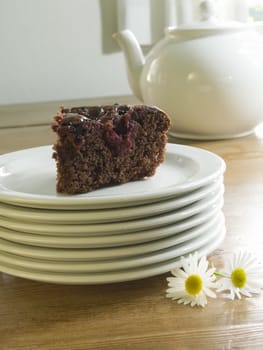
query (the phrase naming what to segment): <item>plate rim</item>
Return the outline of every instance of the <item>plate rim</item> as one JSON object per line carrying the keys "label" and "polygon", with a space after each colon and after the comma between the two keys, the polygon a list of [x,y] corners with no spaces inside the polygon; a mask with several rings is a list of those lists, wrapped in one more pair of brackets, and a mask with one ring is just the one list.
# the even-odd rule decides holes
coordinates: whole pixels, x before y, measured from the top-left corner
{"label": "plate rim", "polygon": [[176,228],[173,224],[163,226],[148,230],[119,234],[96,236],[78,237],[73,235],[68,237],[47,235],[32,234],[23,232],[16,231],[0,227],[0,238],[19,244],[32,245],[38,247],[43,247],[59,249],[66,249],[71,248],[75,249],[84,248],[110,248],[120,246],[130,246],[136,244],[142,244],[147,242],[156,241],[167,237],[185,235],[189,236],[191,232],[195,232],[201,230],[205,230],[219,220],[222,215],[221,209],[217,209],[212,216],[200,223],[186,229],[180,230],[180,228]]}
{"label": "plate rim", "polygon": [[[81,276],[78,280],[79,275],[75,274],[63,274],[59,273],[55,274],[45,274],[37,272],[33,273],[24,269],[14,268],[11,266],[6,264],[0,263],[0,271],[18,277],[41,282],[58,284],[79,285],[93,285],[115,283],[125,282],[143,279],[166,273],[177,267],[181,256],[181,255],[176,258],[171,259],[158,263],[153,264],[146,267],[140,267],[136,269],[130,269],[119,272],[119,271],[112,273],[107,272],[106,274],[99,273],[90,275],[81,274]],[[186,254],[197,252],[201,256],[210,254],[222,244],[226,235],[226,229],[223,224],[222,230],[216,238],[213,238],[205,245]]]}
{"label": "plate rim", "polygon": [[[45,259],[25,257],[17,254],[8,253],[4,253],[4,256],[9,255],[14,255],[13,260],[18,259],[18,263],[24,260],[27,260],[29,265],[34,269],[38,269],[32,266],[35,264],[46,265],[50,267],[56,268],[56,265],[61,266],[65,265],[68,266],[77,266],[86,265],[87,271],[84,272],[101,272],[134,268],[136,266],[143,266],[151,264],[153,259],[157,262],[156,259],[160,259],[157,261],[166,260],[168,259],[163,257],[171,256],[176,251],[178,255],[180,255],[179,251],[183,249],[192,250],[201,242],[202,246],[208,241],[214,237],[214,239],[225,224],[224,213],[220,213],[215,219],[208,224],[201,227],[199,227],[192,231],[190,229],[186,240],[182,234],[179,238],[177,234],[171,236],[176,236],[177,240],[172,245],[162,249],[144,254],[137,255],[120,258],[104,261],[106,260],[96,261],[77,261],[73,263],[70,261],[58,261]],[[3,257],[2,251],[0,254],[0,262]],[[78,273],[76,269],[70,270]],[[58,270],[55,272],[63,272]],[[45,271],[45,268],[40,269]],[[68,273],[69,271],[63,271]]]}
{"label": "plate rim", "polygon": [[[62,206],[62,209],[66,207],[78,205],[84,208],[109,207],[119,207],[124,205],[124,203],[129,206],[139,203],[137,202],[143,203],[152,200],[158,200],[172,196],[179,195],[185,192],[196,189],[218,177],[224,173],[226,168],[225,161],[218,155],[210,151],[197,147],[177,144],[167,143],[166,148],[166,152],[170,152],[176,155],[183,155],[186,157],[185,153],[188,152],[187,157],[203,157],[208,158],[214,162],[216,168],[211,171],[207,170],[207,175],[202,177],[199,179],[192,179],[183,183],[178,184],[165,189],[160,189],[146,193],[148,194],[142,193],[130,194],[127,198],[127,192],[122,193],[112,197],[108,196],[92,197],[89,192],[88,196],[83,195],[63,196],[39,195],[14,191],[2,187],[0,181],[0,201],[21,206],[32,206],[36,208],[43,208],[43,206],[52,206],[55,208]],[[0,156],[0,168],[3,160],[17,156],[23,152],[29,152],[41,150],[49,150],[51,151],[52,145],[48,145],[21,150],[5,154]]]}
{"label": "plate rim", "polygon": [[38,247],[30,245],[22,244],[14,242],[4,239],[0,238],[0,246],[2,251],[22,251],[24,255],[32,258],[41,257],[52,260],[63,260],[65,259],[73,261],[87,260],[88,259],[92,261],[101,260],[107,260],[111,259],[127,257],[133,255],[138,255],[147,253],[155,251],[166,248],[173,243],[173,237],[165,237],[158,240],[146,242],[140,244],[136,244],[128,246],[120,246],[108,248],[97,248],[69,249],[64,249],[45,247]]}
{"label": "plate rim", "polygon": [[224,185],[221,178],[202,187],[178,197],[166,199],[156,202],[130,207],[111,208],[84,210],[59,210],[32,208],[11,205],[6,203],[0,202],[0,212],[2,208],[2,214],[0,217],[10,217],[4,214],[10,210],[10,211],[18,213],[22,221],[23,212],[25,216],[25,220],[37,218],[37,222],[41,220],[46,222],[50,221],[55,222],[68,222],[70,217],[72,222],[79,222],[84,221],[87,223],[107,223],[114,222],[135,220],[147,217],[152,217],[158,214],[158,215],[190,205],[214,193],[216,195],[219,191],[224,190]]}
{"label": "plate rim", "polygon": [[[14,206],[0,202],[0,208],[2,216],[12,219],[28,222],[32,222],[38,224],[46,223],[53,224],[59,224],[63,223],[71,225],[81,224],[100,225],[117,225],[121,223],[130,225],[130,222],[138,222],[154,220],[154,218],[163,216],[178,212],[178,213],[191,210],[196,211],[199,206],[205,206],[207,202],[213,202],[214,197],[215,198],[223,197],[225,189],[223,184],[219,184],[215,190],[207,193],[199,199],[189,203],[184,206],[180,206],[173,209],[169,209],[160,213],[157,212],[152,215],[140,215],[138,218],[134,217],[123,219],[117,215],[115,219],[111,220],[100,220],[102,218],[90,217],[88,211],[83,211],[83,215],[78,215],[80,212],[74,212],[73,215],[69,215],[67,211],[61,211],[61,216],[55,211],[50,210],[42,211],[39,209],[35,209],[31,208],[30,210],[19,206]],[[120,211],[116,208],[112,210],[117,210],[117,214]],[[104,210],[100,210],[103,216]],[[158,208],[158,201],[157,206]]]}
{"label": "plate rim", "polygon": [[101,228],[102,230],[106,226],[121,230],[125,224],[125,230],[137,231],[146,227],[151,228],[155,226],[159,226],[173,222],[178,222],[178,221],[200,212],[211,206],[217,205],[224,201],[224,189],[223,187],[214,193],[208,193],[205,197],[183,207],[151,216],[142,217],[132,220],[126,220],[114,222],[101,222],[97,220],[91,222],[88,218],[81,220],[71,219],[70,217],[61,221],[54,219],[54,220],[39,218],[28,215],[28,217],[20,216],[20,213],[9,208],[4,212],[4,204],[0,202],[0,209],[4,216],[10,219],[14,219],[26,222],[32,222],[40,225],[45,224],[58,225],[62,224],[69,225],[87,225],[90,229],[94,228],[96,229]]}
{"label": "plate rim", "polygon": [[[74,235],[83,236],[83,235],[87,236],[109,235],[116,234],[116,235],[126,233],[134,234],[135,233],[145,231],[149,231],[147,228],[145,229],[132,230],[132,229],[129,230],[121,228],[117,229],[116,226],[110,229],[109,229],[109,225],[105,225],[104,229],[96,230],[90,230],[91,225],[63,225],[59,232],[59,236],[63,236],[66,231],[66,237],[72,236],[72,230],[74,227]],[[0,217],[0,224],[4,227],[16,231],[21,231],[27,233],[34,234],[38,234],[55,235],[59,231],[52,231],[48,233],[41,228],[45,227],[45,224],[41,225],[34,223],[28,222],[18,221],[18,225],[22,223],[22,229],[18,226],[15,228],[10,228],[10,226],[3,226],[2,222]],[[174,225],[181,225],[186,226],[186,221],[189,225],[189,221],[191,224],[192,218],[195,222],[196,218],[200,221],[200,216],[205,218],[210,217],[217,210],[222,209],[223,203],[222,201],[222,205],[220,203],[214,208],[207,208],[200,212],[195,214],[190,217],[180,220],[177,222],[171,224]],[[79,230],[77,233],[75,229],[80,227],[85,229]],[[27,227],[26,231],[23,225],[28,225],[29,225],[29,229]],[[50,227],[54,228],[54,225],[50,224],[52,225],[48,225],[50,230]],[[62,225],[56,225],[56,229],[61,226]],[[34,229],[30,229],[33,224]],[[10,218],[10,222],[14,221]],[[106,227],[108,230],[105,231]],[[189,226],[187,227],[193,227]]]}

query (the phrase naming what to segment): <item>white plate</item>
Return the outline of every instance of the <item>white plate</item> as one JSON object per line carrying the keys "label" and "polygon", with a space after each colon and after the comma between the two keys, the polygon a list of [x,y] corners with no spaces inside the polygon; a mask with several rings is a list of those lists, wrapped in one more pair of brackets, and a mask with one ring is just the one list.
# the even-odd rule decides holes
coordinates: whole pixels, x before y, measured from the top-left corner
{"label": "white plate", "polygon": [[[20,221],[8,218],[0,217],[0,227],[10,229],[14,231],[43,235],[65,237],[72,237],[73,234],[76,237],[91,237],[92,240],[101,236],[111,236],[120,234],[124,236],[129,235],[142,235],[145,233],[147,237],[149,230],[139,231],[137,230],[133,231],[134,227],[129,227],[117,224],[87,225],[54,225],[40,224]],[[219,201],[218,204],[208,208],[196,214],[172,224],[174,228],[177,232],[189,229],[210,219],[215,213],[221,209],[223,201]],[[162,230],[163,226],[159,227],[156,223],[155,230]]]}
{"label": "white plate", "polygon": [[35,271],[30,268],[25,268],[16,266],[2,262],[0,262],[0,270],[5,273],[15,276],[29,279],[44,282],[60,284],[100,284],[121,282],[141,279],[165,273],[176,267],[181,256],[198,251],[199,256],[207,255],[213,252],[223,242],[225,235],[225,227],[221,227],[223,229],[202,246],[196,247],[192,251],[178,250],[177,253],[177,257],[175,253],[173,258],[161,262],[146,266],[131,269],[102,273],[57,273]]}
{"label": "white plate", "polygon": [[180,225],[169,225],[158,228],[145,231],[102,236],[95,236],[79,237],[74,235],[74,233],[69,237],[33,234],[32,234],[10,230],[0,227],[0,238],[18,243],[42,247],[65,248],[93,248],[110,247],[135,244],[152,241],[177,234],[178,234],[177,238],[182,234],[183,239],[187,239],[189,231],[194,232],[205,229],[208,226],[213,224],[219,216],[220,210],[216,210],[211,218],[206,220],[206,221],[187,230],[180,230]]}
{"label": "white plate", "polygon": [[155,224],[160,225],[160,223],[165,224],[183,219],[199,212],[212,205],[223,196],[224,190],[223,185],[215,192],[209,193],[203,198],[182,208],[169,211],[160,215],[151,216],[149,217],[136,219],[128,221],[110,222],[101,222],[95,218],[97,217],[92,218],[84,214],[78,215],[80,212],[76,212],[68,216],[66,212],[61,212],[61,215],[56,215],[56,211],[48,211],[30,209],[26,209],[22,207],[9,205],[9,204],[0,203],[0,212],[5,217],[28,222],[60,225],[71,224],[93,224],[94,226],[99,225],[112,225],[121,226],[122,228],[127,227],[133,230],[136,228],[153,227]]}
{"label": "white plate", "polygon": [[1,214],[8,216],[12,215],[21,220],[26,220],[32,222],[44,222],[55,223],[59,222],[68,223],[95,223],[114,222],[130,220],[152,216],[181,208],[186,206],[208,196],[214,196],[218,191],[223,189],[222,179],[221,179],[187,194],[174,199],[169,199],[150,204],[132,207],[96,210],[82,210],[78,211],[74,210],[59,210],[37,209],[20,207],[2,203],[0,207]]}
{"label": "white plate", "polygon": [[216,219],[206,225],[201,226],[197,229],[188,231],[183,234],[176,235],[176,239],[173,245],[161,250],[143,255],[129,257],[129,258],[111,260],[107,261],[85,262],[51,261],[49,260],[28,258],[13,254],[0,252],[0,262],[2,262],[31,269],[35,269],[43,271],[58,272],[84,273],[89,272],[102,272],[127,269],[148,265],[177,257],[179,252],[184,251],[184,254],[206,244],[211,239],[216,237],[221,231],[224,224],[224,217],[222,213],[219,214]]}
{"label": "white plate", "polygon": [[46,146],[28,149],[10,153],[0,157],[0,201],[13,204],[37,208],[60,209],[71,209],[75,210],[91,208],[110,208],[126,206],[132,206],[136,204],[143,204],[182,194],[196,189],[209,183],[223,174],[225,170],[225,163],[220,157],[211,152],[198,148],[188,146],[173,144],[167,144],[166,159],[164,163],[159,166],[156,173],[153,177],[140,181],[130,182],[126,184],[108,187],[84,194],[70,196],[57,194],[55,189],[56,175],[55,161],[52,158],[52,146]]}
{"label": "white plate", "polygon": [[4,239],[0,239],[0,251],[8,252],[24,256],[35,258],[57,260],[68,260],[73,261],[113,259],[149,253],[174,245],[177,239],[176,236],[167,237],[149,242],[125,246],[105,248],[83,248],[79,249],[75,248],[64,249],[60,248],[40,247],[16,243]]}

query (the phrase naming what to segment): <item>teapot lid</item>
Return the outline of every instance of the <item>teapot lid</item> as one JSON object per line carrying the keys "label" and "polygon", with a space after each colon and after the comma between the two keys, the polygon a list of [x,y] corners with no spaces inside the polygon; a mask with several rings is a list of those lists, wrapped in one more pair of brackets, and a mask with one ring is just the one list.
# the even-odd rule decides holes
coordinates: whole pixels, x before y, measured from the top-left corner
{"label": "teapot lid", "polygon": [[196,34],[201,32],[204,34],[215,33],[229,31],[246,29],[255,27],[255,24],[249,24],[236,21],[220,21],[217,16],[217,11],[216,6],[214,0],[202,0],[199,6],[200,22],[193,22],[190,24],[186,24],[175,27],[169,27],[166,29],[166,33],[171,34],[175,34],[192,31]]}

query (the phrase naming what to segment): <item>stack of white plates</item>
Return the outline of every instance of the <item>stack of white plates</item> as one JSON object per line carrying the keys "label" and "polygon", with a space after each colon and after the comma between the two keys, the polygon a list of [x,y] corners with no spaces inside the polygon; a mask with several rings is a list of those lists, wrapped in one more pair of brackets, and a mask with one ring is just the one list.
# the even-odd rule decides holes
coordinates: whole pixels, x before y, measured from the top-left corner
{"label": "stack of white plates", "polygon": [[51,146],[47,146],[23,150],[0,156],[0,271],[16,276],[42,281],[67,284],[92,284],[118,282],[143,278],[167,272],[176,266],[180,257],[196,251],[201,255],[209,254],[221,244],[225,234],[224,217],[222,211],[224,190],[223,179],[225,164],[221,158],[210,152],[197,148],[172,144],[167,144],[166,161],[158,168],[156,175],[148,179],[105,188],[85,194],[69,196],[56,194],[56,172]]}

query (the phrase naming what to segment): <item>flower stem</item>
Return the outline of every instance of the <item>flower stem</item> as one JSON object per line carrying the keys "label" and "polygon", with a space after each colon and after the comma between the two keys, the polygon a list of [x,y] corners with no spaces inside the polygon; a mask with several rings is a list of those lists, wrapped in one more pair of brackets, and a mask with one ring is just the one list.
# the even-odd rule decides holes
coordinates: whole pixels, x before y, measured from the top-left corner
{"label": "flower stem", "polygon": [[230,280],[230,276],[222,274],[222,273],[216,271],[215,270],[214,275],[218,277],[229,278]]}

